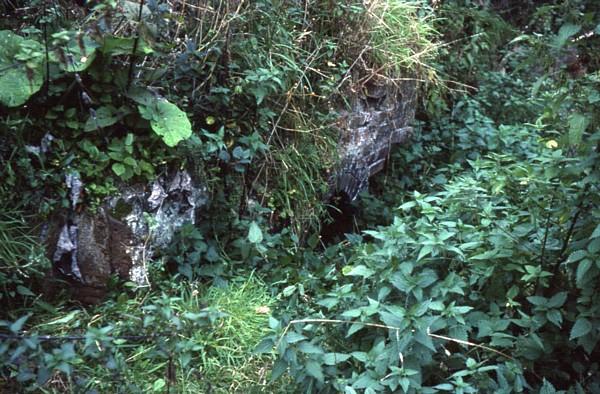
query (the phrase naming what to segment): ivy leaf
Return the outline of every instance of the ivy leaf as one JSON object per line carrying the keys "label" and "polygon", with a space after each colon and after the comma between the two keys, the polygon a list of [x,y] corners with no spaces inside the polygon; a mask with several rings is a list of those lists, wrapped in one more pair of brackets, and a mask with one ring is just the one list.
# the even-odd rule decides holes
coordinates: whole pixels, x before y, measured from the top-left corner
{"label": "ivy leaf", "polygon": [[580,317],[576,321],[570,332],[570,336],[569,341],[583,336],[588,334],[593,328],[592,324],[587,318]]}
{"label": "ivy leaf", "polygon": [[247,237],[248,241],[252,243],[257,244],[263,241],[263,234],[260,228],[257,223],[253,221],[250,225]]}

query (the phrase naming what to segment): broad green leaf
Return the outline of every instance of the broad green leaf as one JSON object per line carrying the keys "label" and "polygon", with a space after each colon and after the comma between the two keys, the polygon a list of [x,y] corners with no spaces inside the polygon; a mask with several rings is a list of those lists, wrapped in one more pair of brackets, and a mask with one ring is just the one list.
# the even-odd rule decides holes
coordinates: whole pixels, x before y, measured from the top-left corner
{"label": "broad green leaf", "polygon": [[263,235],[261,230],[257,223],[253,221],[250,225],[247,237],[248,241],[255,244],[261,243],[263,240]]}
{"label": "broad green leaf", "polygon": [[[104,54],[110,56],[127,55],[131,55],[134,47],[135,37],[120,37],[104,35],[102,42],[103,44],[100,49]],[[137,55],[147,55],[153,53],[152,49],[142,37],[139,37],[136,52]]]}
{"label": "broad green leaf", "polygon": [[591,322],[585,318],[581,317],[576,320],[574,325],[571,330],[569,340],[572,340],[586,335],[591,331],[593,327]]}
{"label": "broad green leaf", "polygon": [[[28,40],[9,31],[4,30],[0,32],[0,104],[10,107],[17,107],[22,105],[34,94],[39,91],[43,84],[44,80],[44,68],[43,45],[33,40]],[[21,53],[23,46],[35,53],[40,53],[40,55],[32,59],[25,57],[18,58]]]}
{"label": "broad green leaf", "polygon": [[96,56],[96,49],[99,45],[87,35],[80,36],[70,35],[71,37],[65,46],[60,46],[56,48],[53,54],[52,59],[58,62],[61,69],[68,72],[80,72],[86,70],[93,62]]}
{"label": "broad green leaf", "polygon": [[192,135],[192,131],[191,124],[186,114],[175,105],[162,98],[158,98],[147,107],[139,106],[140,112],[144,112],[150,118],[150,124],[153,131],[160,136],[167,146],[174,147],[180,142],[188,138]]}

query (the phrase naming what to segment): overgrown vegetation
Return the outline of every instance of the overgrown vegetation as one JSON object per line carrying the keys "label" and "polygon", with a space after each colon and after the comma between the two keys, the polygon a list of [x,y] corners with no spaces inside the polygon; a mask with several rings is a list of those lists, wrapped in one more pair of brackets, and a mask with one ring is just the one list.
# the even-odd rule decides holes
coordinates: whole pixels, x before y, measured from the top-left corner
{"label": "overgrown vegetation", "polygon": [[[600,8],[595,2],[580,0],[492,4],[476,1],[274,1],[126,2],[108,0],[86,8],[45,1],[5,2],[0,30],[0,160],[3,183],[0,187],[0,281],[6,306],[0,319],[0,392],[305,392],[309,393],[450,392],[599,392],[600,304],[597,297],[600,269],[600,159],[598,47]],[[187,168],[208,187],[211,202],[196,226],[184,225],[169,247],[148,263],[149,288],[113,279],[107,299],[99,305],[82,307],[60,292],[51,293],[43,276],[50,268],[37,237],[43,222],[72,204],[64,180],[67,173],[79,173],[86,187],[80,210],[94,211],[126,184],[146,183],[179,168]],[[412,142],[391,152],[387,167],[353,206],[355,229],[342,243],[324,244],[319,235],[320,222],[325,220],[331,172],[335,170],[337,144],[336,111],[372,77],[393,83],[407,77],[428,82],[429,89],[422,91]]]}

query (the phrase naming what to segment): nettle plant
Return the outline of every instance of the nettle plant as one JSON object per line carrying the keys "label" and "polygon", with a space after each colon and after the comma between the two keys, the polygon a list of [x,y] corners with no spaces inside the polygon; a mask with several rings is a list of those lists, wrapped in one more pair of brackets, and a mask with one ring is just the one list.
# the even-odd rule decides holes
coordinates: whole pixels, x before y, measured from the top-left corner
{"label": "nettle plant", "polygon": [[[597,191],[591,196],[589,179],[577,183],[571,175],[575,169],[584,170],[560,151],[546,148],[532,137],[531,146],[538,146],[539,159],[526,159],[513,155],[495,155],[469,162],[470,170],[454,177],[438,192],[423,194],[416,192],[400,207],[392,225],[349,238],[354,245],[346,259],[335,259],[320,289],[306,289],[305,318],[299,318],[296,312],[287,311],[294,320],[271,321],[276,334],[266,339],[258,350],[265,351],[274,346],[279,357],[273,372],[275,378],[287,370],[308,392],[477,392],[522,392],[554,385],[575,390],[598,387],[597,342],[600,338],[598,304],[593,295],[598,289],[600,230]],[[518,132],[514,128],[503,132],[514,137]],[[554,180],[547,176],[557,170]]]}
{"label": "nettle plant", "polygon": [[520,88],[515,100],[528,106],[511,120],[533,117],[531,124],[500,125],[493,119],[500,115],[490,104],[490,86],[483,86],[478,96],[462,98],[454,110],[403,156],[403,170],[418,165],[427,170],[428,180],[410,183],[422,189],[404,196],[390,225],[350,236],[344,253],[322,258],[327,264],[322,281],[302,281],[302,298],[282,292],[283,299],[292,305],[281,312],[281,318],[270,320],[274,334],[263,341],[257,352],[274,350],[278,356],[273,372],[274,378],[288,372],[305,392],[569,392],[596,392],[600,387],[599,360],[600,304],[597,299],[600,254],[599,143],[597,96],[598,81],[594,73],[575,79],[555,72],[536,76],[493,74],[492,87],[502,78],[516,78]]}

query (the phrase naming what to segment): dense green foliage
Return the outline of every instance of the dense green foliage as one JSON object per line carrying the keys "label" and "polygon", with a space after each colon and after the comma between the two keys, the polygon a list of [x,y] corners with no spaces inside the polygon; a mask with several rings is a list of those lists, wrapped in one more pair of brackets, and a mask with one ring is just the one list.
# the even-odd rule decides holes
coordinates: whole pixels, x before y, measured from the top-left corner
{"label": "dense green foliage", "polygon": [[[342,392],[346,393],[487,392],[579,393],[600,391],[600,281],[600,90],[599,65],[600,8],[593,1],[507,2],[500,6],[477,1],[424,2],[388,1],[361,2],[260,0],[254,2],[214,1],[195,8],[184,2],[138,4],[110,1],[71,13],[58,2],[35,1],[43,12],[34,16],[15,6],[0,27],[0,115],[1,199],[16,202],[0,208],[0,282],[7,307],[0,315],[0,392]],[[65,172],[79,172],[86,185],[83,208],[92,211],[126,183],[145,182],[184,166],[208,186],[211,201],[197,226],[185,225],[166,249],[149,264],[150,288],[114,280],[108,299],[101,305],[82,307],[61,293],[48,295],[40,279],[49,266],[31,227],[70,205],[64,182]],[[353,206],[355,229],[343,242],[325,245],[319,237],[319,222],[326,220],[328,176],[336,162],[336,110],[343,106],[345,94],[379,72],[391,81],[404,75],[434,82],[423,92],[411,143],[392,152],[387,167]],[[430,42],[436,31],[441,44]]]}

